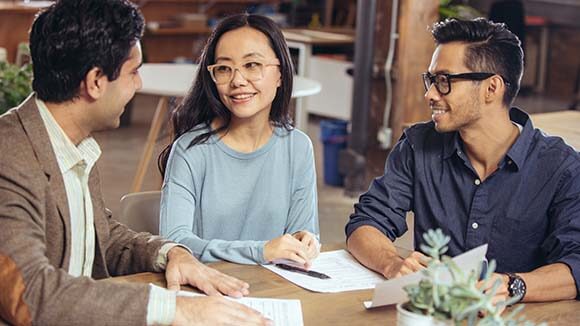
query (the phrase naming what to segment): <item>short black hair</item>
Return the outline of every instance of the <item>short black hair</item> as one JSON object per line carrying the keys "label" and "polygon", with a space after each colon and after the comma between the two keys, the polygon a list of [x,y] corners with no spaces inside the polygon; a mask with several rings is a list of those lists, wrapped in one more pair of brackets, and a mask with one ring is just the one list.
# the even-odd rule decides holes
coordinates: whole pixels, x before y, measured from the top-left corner
{"label": "short black hair", "polygon": [[34,77],[32,86],[38,98],[44,101],[59,103],[68,101],[78,96],[80,84],[90,70],[95,67],[100,68],[110,81],[117,79],[123,64],[129,57],[131,49],[143,35],[144,19],[137,7],[128,0],[59,0],[38,15],[33,23],[30,34],[30,46]]}
{"label": "short black hair", "polygon": [[473,71],[490,72],[500,75],[505,79],[506,89],[502,102],[509,107],[517,95],[520,85],[523,69],[524,56],[520,41],[517,36],[507,29],[506,25],[502,23],[495,23],[484,18],[477,18],[472,20],[465,20],[449,19],[433,24],[432,33],[437,45],[453,42],[463,42],[468,43],[464,60],[465,65]]}

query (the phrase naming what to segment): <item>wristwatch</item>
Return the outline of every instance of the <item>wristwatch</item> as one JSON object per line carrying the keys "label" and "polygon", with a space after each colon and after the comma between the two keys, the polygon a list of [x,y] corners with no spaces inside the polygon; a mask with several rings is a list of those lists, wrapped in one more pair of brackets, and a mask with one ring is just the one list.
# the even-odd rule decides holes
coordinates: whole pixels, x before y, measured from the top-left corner
{"label": "wristwatch", "polygon": [[521,301],[524,297],[526,293],[527,288],[525,282],[519,275],[512,273],[506,273],[509,279],[507,285],[508,289],[509,297],[519,297],[519,301]]}

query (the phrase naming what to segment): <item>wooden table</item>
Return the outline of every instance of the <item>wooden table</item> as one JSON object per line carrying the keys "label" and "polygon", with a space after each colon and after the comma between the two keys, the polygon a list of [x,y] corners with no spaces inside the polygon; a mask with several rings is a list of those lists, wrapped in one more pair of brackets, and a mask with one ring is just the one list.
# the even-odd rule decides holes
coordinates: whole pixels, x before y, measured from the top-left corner
{"label": "wooden table", "polygon": [[[224,262],[209,264],[214,268],[245,281],[250,284],[250,296],[255,297],[289,299],[299,299],[301,303],[305,325],[396,325],[396,306],[387,306],[366,310],[363,306],[363,302],[372,299],[372,290],[353,291],[338,293],[316,293],[303,289],[262,267],[250,265],[242,265]],[[523,313],[530,321],[541,322],[545,321],[552,325],[580,325],[580,301],[568,300],[559,302],[526,304]],[[133,275],[113,278],[113,282],[130,282],[153,283],[159,286],[166,287],[163,273],[142,273]],[[342,245],[323,246],[327,251],[345,247]]]}
{"label": "wooden table", "polygon": [[565,111],[561,111],[546,113],[532,114],[531,118],[535,128],[538,128],[550,135],[562,137],[566,142],[580,152],[580,111],[570,110]]}

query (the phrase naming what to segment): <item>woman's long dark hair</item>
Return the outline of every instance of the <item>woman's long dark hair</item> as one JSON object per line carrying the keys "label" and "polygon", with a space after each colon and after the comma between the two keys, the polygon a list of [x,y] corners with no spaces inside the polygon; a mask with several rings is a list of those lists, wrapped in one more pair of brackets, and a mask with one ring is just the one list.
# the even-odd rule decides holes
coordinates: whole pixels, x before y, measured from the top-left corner
{"label": "woman's long dark hair", "polygon": [[201,129],[208,127],[215,118],[219,118],[225,124],[215,130],[211,130],[196,137],[189,143],[188,148],[207,141],[213,135],[228,130],[231,120],[231,113],[221,101],[218,94],[216,86],[211,77],[207,67],[215,62],[215,48],[223,33],[247,26],[256,29],[268,37],[270,44],[280,63],[281,85],[277,90],[269,117],[270,121],[276,126],[289,130],[293,128],[293,123],[290,117],[289,109],[292,90],[293,70],[288,48],[281,30],[272,20],[264,16],[248,14],[236,14],[223,19],[213,31],[208,40],[201,56],[196,79],[188,94],[181,103],[172,113],[170,120],[173,126],[172,142],[160,153],[158,160],[158,167],[163,177],[171,149],[176,140],[182,135],[196,128]]}

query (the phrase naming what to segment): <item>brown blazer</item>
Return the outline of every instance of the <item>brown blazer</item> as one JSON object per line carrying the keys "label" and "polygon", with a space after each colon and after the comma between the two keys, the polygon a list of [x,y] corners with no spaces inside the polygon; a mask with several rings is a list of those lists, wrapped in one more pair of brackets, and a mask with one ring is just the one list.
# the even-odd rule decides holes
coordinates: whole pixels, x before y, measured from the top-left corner
{"label": "brown blazer", "polygon": [[[63,180],[46,130],[33,97],[31,96],[17,108],[13,109],[0,117],[0,318],[12,324],[67,325],[144,325],[146,321],[146,311],[149,293],[148,284],[120,284],[109,282],[99,282],[87,277],[72,277],[67,273],[71,251],[70,214]],[[159,248],[165,241],[145,233],[136,233],[111,218],[111,214],[104,206],[97,169],[93,168],[89,180],[94,212],[96,243],[93,277],[98,279],[139,272],[152,271]]]}

